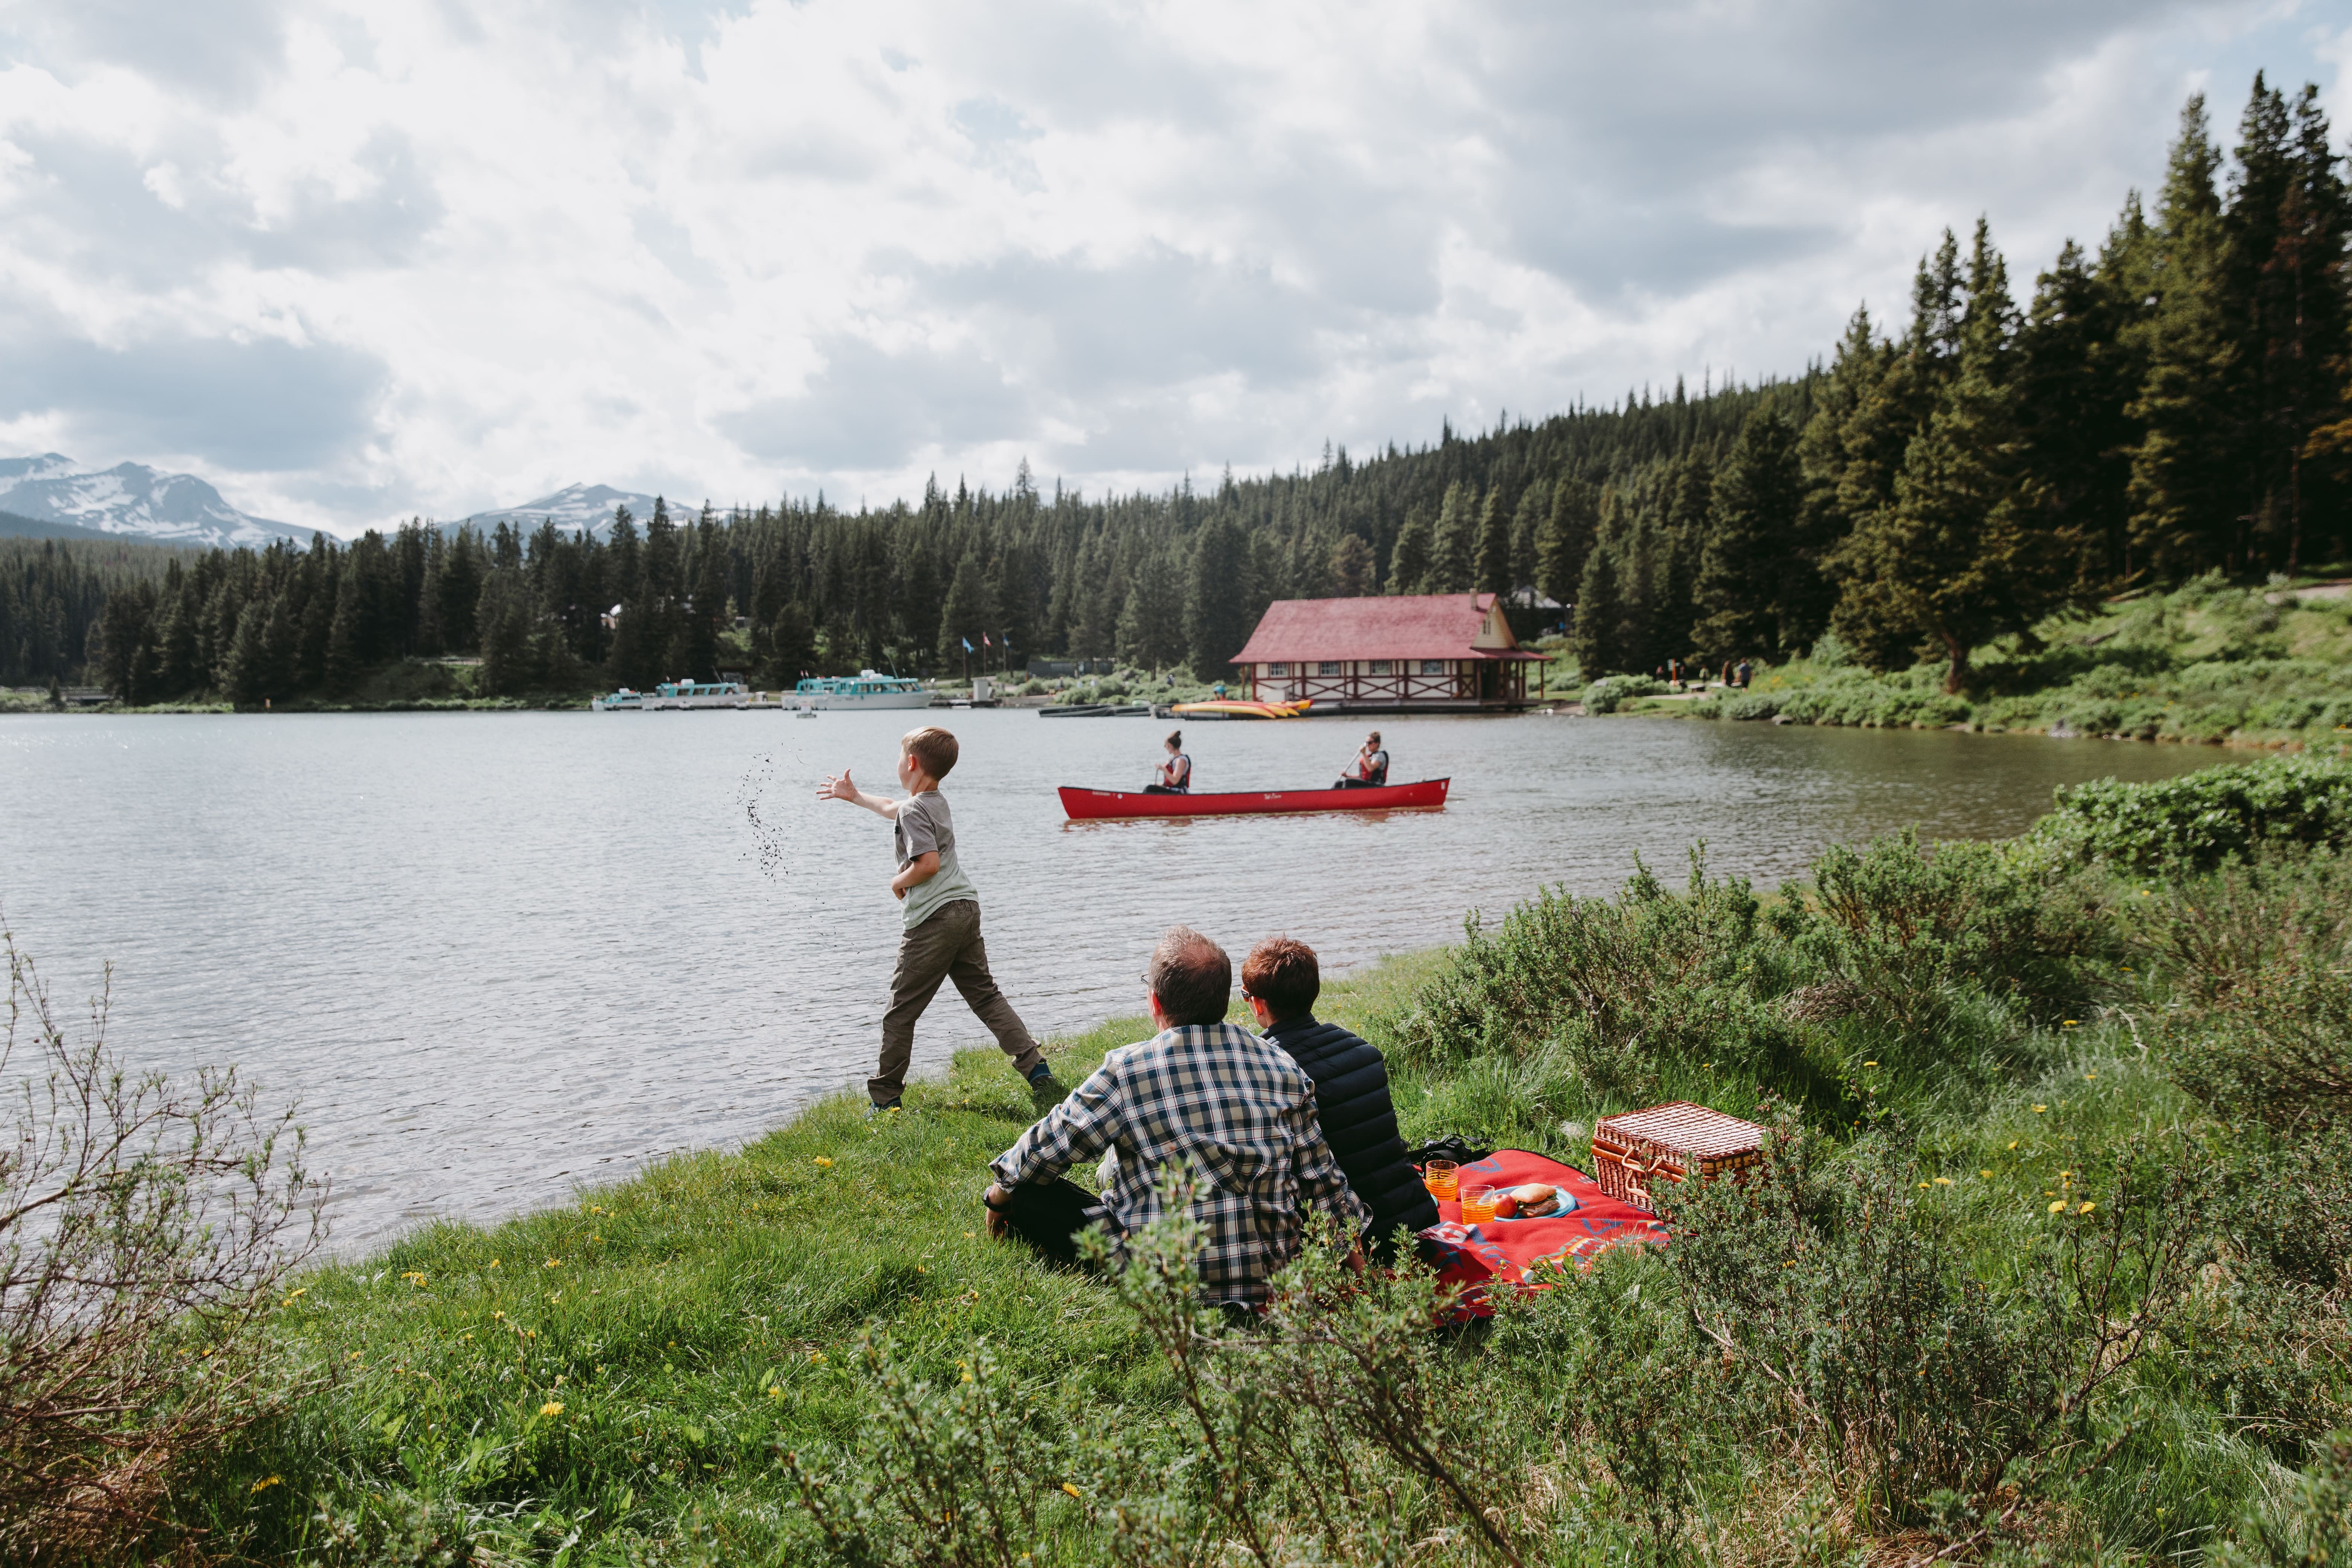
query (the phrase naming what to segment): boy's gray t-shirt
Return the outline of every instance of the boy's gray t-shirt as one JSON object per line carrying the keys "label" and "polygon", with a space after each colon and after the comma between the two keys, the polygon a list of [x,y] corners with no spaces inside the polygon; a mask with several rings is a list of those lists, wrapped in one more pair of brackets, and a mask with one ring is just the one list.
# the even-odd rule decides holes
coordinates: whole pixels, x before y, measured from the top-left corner
{"label": "boy's gray t-shirt", "polygon": [[962,900],[977,900],[977,890],[961,871],[957,858],[950,811],[942,794],[931,790],[902,801],[895,819],[895,839],[898,867],[902,869],[920,855],[935,851],[940,855],[940,868],[929,879],[911,889],[903,901],[905,927],[911,930],[949,902]]}

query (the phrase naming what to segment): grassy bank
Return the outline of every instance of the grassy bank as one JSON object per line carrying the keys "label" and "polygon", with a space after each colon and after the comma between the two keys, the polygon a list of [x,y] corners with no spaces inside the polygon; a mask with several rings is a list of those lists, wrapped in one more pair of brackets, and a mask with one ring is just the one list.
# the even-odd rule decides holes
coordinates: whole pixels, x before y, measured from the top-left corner
{"label": "grassy bank", "polygon": [[1621,711],[1680,711],[1699,718],[1866,726],[2017,731],[2192,742],[2271,745],[2333,743],[2352,729],[2352,599],[2338,586],[2280,582],[2259,587],[2233,586],[2214,575],[2163,595],[2148,594],[2109,604],[2094,616],[2053,617],[2028,638],[2010,638],[1981,651],[1962,690],[1947,694],[1941,661],[1885,675],[1853,666],[1832,637],[1822,638],[1811,658],[1758,670],[1750,689],[1684,702],[1629,697]]}
{"label": "grassy bank", "polygon": [[[995,1053],[969,1053],[877,1121],[842,1096],[737,1153],[688,1155],[574,1204],[486,1230],[448,1225],[289,1284],[268,1317],[266,1362],[305,1391],[183,1482],[173,1505],[222,1556],[330,1563],[1290,1563],[2339,1561],[2352,1533],[2352,1347],[2340,1295],[2352,1268],[2352,766],[2283,758],[2144,786],[2092,786],[2017,842],[1925,847],[1905,837],[1824,853],[1807,881],[1769,897],[1694,867],[1676,888],[1641,869],[1611,899],[1541,894],[1444,952],[1390,962],[1334,990],[1326,1007],[1389,1051],[1406,1137],[1451,1133],[1578,1158],[1597,1115],[1672,1099],[1695,1099],[1774,1126],[1769,1181],[1681,1195],[1669,1249],[1616,1255],[1471,1331],[1433,1331],[1431,1285],[1412,1276],[1357,1288],[1312,1258],[1265,1324],[1234,1332],[1187,1301],[1184,1235],[1145,1237],[1139,1268],[1114,1282],[1055,1271],[980,1234],[983,1163],[1028,1121],[1025,1098]],[[1128,1019],[1053,1046],[1066,1078],[1143,1029]]]}

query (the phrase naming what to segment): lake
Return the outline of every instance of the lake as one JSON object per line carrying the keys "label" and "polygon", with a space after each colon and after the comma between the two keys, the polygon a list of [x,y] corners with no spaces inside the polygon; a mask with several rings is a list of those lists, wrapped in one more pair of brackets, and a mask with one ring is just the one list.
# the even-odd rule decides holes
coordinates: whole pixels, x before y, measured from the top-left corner
{"label": "lake", "polygon": [[[1543,884],[1610,891],[1642,857],[1680,886],[1689,845],[1704,838],[1713,868],[1775,886],[1827,844],[1914,824],[1933,837],[2012,835],[2047,808],[2053,786],[2105,775],[2152,779],[2228,759],[2211,749],[2020,737],[1549,716],[1381,719],[1397,782],[1450,774],[1453,798],[1443,812],[1067,825],[1052,790],[1059,783],[1141,787],[1170,724],[1145,719],[1043,720],[1032,710],[789,716],[761,712],[0,718],[0,911],[68,1014],[114,964],[111,1041],[133,1062],[175,1068],[231,1061],[302,1109],[315,1163],[331,1176],[335,1248],[347,1254],[432,1215],[488,1221],[625,1174],[671,1150],[738,1143],[871,1071],[898,930],[888,824],[854,806],[813,798],[826,772],[847,765],[870,793],[893,793],[897,734],[929,718],[955,729],[964,752],[947,787],[998,978],[1034,1032],[1072,1029],[1142,1007],[1138,975],[1160,931],[1189,922],[1241,953],[1269,932],[1307,940],[1331,970],[1458,939],[1466,909],[1500,913]],[[1369,722],[1328,720],[1188,725],[1200,789],[1318,785],[1348,764]],[[989,1037],[947,987],[919,1031],[918,1071]]]}

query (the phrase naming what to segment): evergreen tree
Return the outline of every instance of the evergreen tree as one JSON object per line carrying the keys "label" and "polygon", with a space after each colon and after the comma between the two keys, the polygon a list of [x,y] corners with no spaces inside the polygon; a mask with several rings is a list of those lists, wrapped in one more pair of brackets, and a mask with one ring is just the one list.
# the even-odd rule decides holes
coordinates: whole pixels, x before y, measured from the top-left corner
{"label": "evergreen tree", "polygon": [[943,668],[959,671],[975,666],[984,668],[982,637],[996,617],[988,589],[985,573],[975,547],[968,546],[956,568],[941,613],[937,653]]}
{"label": "evergreen tree", "polygon": [[1185,605],[1185,630],[1191,669],[1198,679],[1212,680],[1227,678],[1233,658],[1247,642],[1254,622],[1246,603],[1249,542],[1241,526],[1223,511],[1203,525],[1194,544]]}
{"label": "evergreen tree", "polygon": [[324,683],[329,692],[347,693],[355,684],[363,667],[358,647],[359,599],[360,592],[355,574],[347,570],[339,578],[323,662]]}
{"label": "evergreen tree", "polygon": [[1597,489],[1581,478],[1563,474],[1553,486],[1549,510],[1537,542],[1537,586],[1548,596],[1566,605],[1575,602],[1598,524],[1601,500]]}
{"label": "evergreen tree", "polygon": [[2147,379],[2126,412],[2145,431],[2132,455],[2129,488],[2131,555],[2168,578],[2189,575],[2213,565],[2237,565],[2239,529],[2230,479],[2235,346],[2228,340],[2221,298],[2224,237],[2215,178],[2221,157],[2208,132],[2203,97],[2189,99],[2172,153],[2151,243],[2158,302],[2142,328],[2146,340]]}
{"label": "evergreen tree", "polygon": [[1183,647],[1181,618],[1181,574],[1166,551],[1153,548],[1142,553],[1123,607],[1118,633],[1118,653],[1129,665],[1157,670],[1178,662]]}
{"label": "evergreen tree", "polygon": [[1455,481],[1446,487],[1433,535],[1424,593],[1450,594],[1469,591],[1475,583],[1479,526],[1479,500],[1475,488]]}
{"label": "evergreen tree", "polygon": [[1511,529],[1514,503],[1504,487],[1499,484],[1488,490],[1480,510],[1472,587],[1480,592],[1507,594],[1516,585],[1511,577]]}
{"label": "evergreen tree", "polygon": [[1613,551],[1602,545],[1589,552],[1576,597],[1576,605],[1569,647],[1583,679],[1589,681],[1630,668],[1633,661],[1628,658],[1632,629]]}
{"label": "evergreen tree", "polygon": [[2132,362],[2121,346],[2128,305],[2070,239],[2051,269],[2042,274],[2018,343],[2016,390],[2023,465],[2035,479],[2036,526],[2063,542],[2072,577],[2084,586],[2120,580],[2127,571],[2129,450],[2139,436],[2126,412],[2135,389]]}
{"label": "evergreen tree", "polygon": [[1360,534],[1349,532],[1340,534],[1329,556],[1329,570],[1334,595],[1340,597],[1364,596],[1373,591],[1375,562],[1371,548]]}
{"label": "evergreen tree", "polygon": [[1792,650],[1783,635],[1801,636],[1801,616],[1812,596],[1802,577],[1808,566],[1794,549],[1805,495],[1795,431],[1778,409],[1768,406],[1750,416],[1712,487],[1710,520],[1695,589],[1697,616],[1691,637],[1703,661],[1714,664],[1755,655],[1776,659]]}
{"label": "evergreen tree", "polygon": [[1409,510],[1394,542],[1388,587],[1390,594],[1416,595],[1429,591],[1432,554],[1432,537],[1425,515],[1419,508]]}
{"label": "evergreen tree", "polygon": [[1945,387],[1927,426],[1907,449],[1892,503],[1862,521],[1840,550],[1839,565],[1855,591],[1841,601],[1836,625],[1842,638],[1881,659],[1906,641],[1935,647],[1946,658],[1945,690],[1962,689],[1974,649],[2000,633],[2023,630],[2069,596],[2055,540],[2035,527],[2018,426],[2016,390],[2002,376],[2013,351],[2003,268],[1994,260],[1971,268],[1976,279],[1957,374]]}
{"label": "evergreen tree", "polygon": [[1524,488],[1512,516],[1509,539],[1509,565],[1506,574],[1511,588],[1533,587],[1538,582],[1538,541],[1551,510],[1553,485],[1541,478]]}

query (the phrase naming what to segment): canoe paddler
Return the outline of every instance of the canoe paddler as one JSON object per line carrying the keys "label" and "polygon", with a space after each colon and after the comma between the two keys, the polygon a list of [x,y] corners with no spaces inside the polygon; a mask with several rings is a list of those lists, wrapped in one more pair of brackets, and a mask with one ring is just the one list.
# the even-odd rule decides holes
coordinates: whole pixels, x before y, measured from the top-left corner
{"label": "canoe paddler", "polygon": [[1386,784],[1390,759],[1382,746],[1381,733],[1376,731],[1370,733],[1353,763],[1351,772],[1337,781],[1334,787],[1342,788],[1379,787]]}
{"label": "canoe paddler", "polygon": [[1155,769],[1155,783],[1146,786],[1145,793],[1157,794],[1188,793],[1192,770],[1191,759],[1181,749],[1181,731],[1170,732],[1163,743],[1169,757]]}

